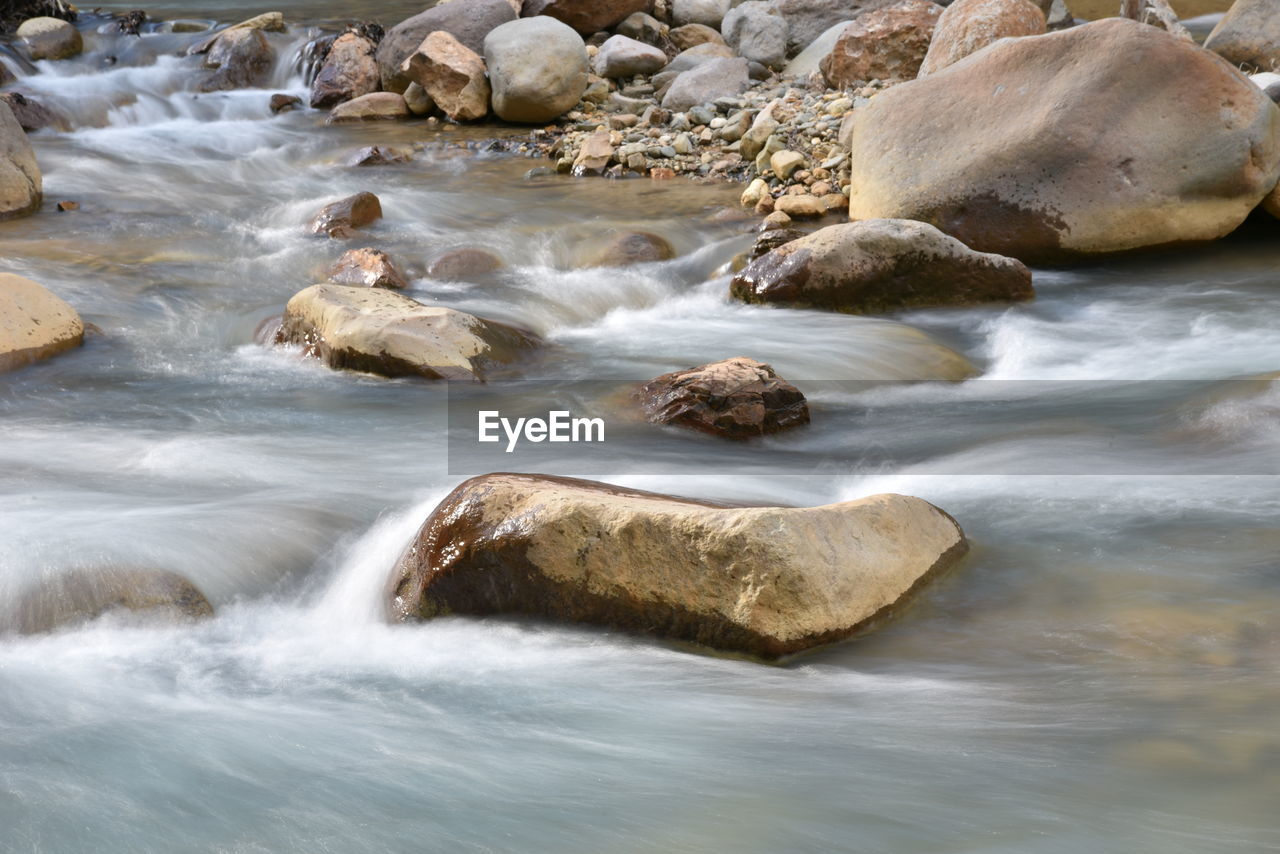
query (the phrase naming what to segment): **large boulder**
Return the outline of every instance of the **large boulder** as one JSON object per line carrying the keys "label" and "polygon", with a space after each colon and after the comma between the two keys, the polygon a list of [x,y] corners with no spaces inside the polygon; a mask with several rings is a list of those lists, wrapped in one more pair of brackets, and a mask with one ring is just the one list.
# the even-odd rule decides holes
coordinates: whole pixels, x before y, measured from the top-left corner
{"label": "large boulder", "polygon": [[64,301],[37,283],[15,274],[0,273],[0,372],[8,371],[39,360],[45,359],[83,345],[84,325],[77,312]]}
{"label": "large boulder", "polygon": [[595,624],[772,660],[873,629],[898,612],[931,578],[955,565],[967,550],[967,541],[955,519],[921,499],[898,495],[882,495],[814,508],[734,507],[621,488],[595,482],[539,475],[491,474],[462,483],[432,512],[400,560],[391,580],[389,610],[392,620],[426,619],[447,615],[518,614],[559,621]]}
{"label": "large boulder", "polygon": [[376,46],[371,40],[353,32],[348,32],[339,36],[333,43],[312,86],[310,104],[312,108],[327,109],[346,101],[378,91],[380,87],[380,77],[377,63],[374,57]]}
{"label": "large boulder", "polygon": [[1215,54],[1151,26],[1115,17],[1044,36],[1003,40],[942,71],[885,91],[857,110],[851,133],[850,219],[903,218],[928,221],[975,249],[1039,261],[1220,238],[1235,229],[1280,179],[1280,111],[1259,88]]}
{"label": "large boulder", "polygon": [[780,69],[786,64],[788,27],[785,19],[764,0],[750,0],[731,9],[722,22],[721,31],[728,45],[734,49],[738,55],[771,68]]}
{"label": "large boulder", "polygon": [[891,0],[771,0],[771,4],[788,22],[788,51],[792,56],[804,50],[829,29],[842,22],[850,21],[862,13],[887,5]]}
{"label": "large boulder", "polygon": [[698,24],[718,30],[722,22],[732,5],[731,0],[671,0],[671,7],[674,26],[681,26],[691,24]]}
{"label": "large boulder", "polygon": [[877,313],[907,308],[955,305],[1030,299],[1033,295],[1030,270],[1019,261],[994,254],[978,253],[926,223],[904,220],[869,220],[827,227],[778,247],[751,261],[731,282],[731,295],[746,302],[822,308],[853,313]]}
{"label": "large boulder", "polygon": [[771,366],[744,356],[661,375],[639,388],[637,396],[649,422],[675,425],[734,440],[749,439],[808,424],[811,418],[806,400],[798,389],[778,376]]}
{"label": "large boulder", "polygon": [[228,32],[239,29],[251,29],[266,32],[285,32],[287,28],[282,12],[268,12],[253,17],[218,31],[192,44],[186,51],[187,56],[207,53],[218,39]]}
{"label": "large boulder", "polygon": [[701,104],[714,102],[717,98],[738,96],[751,86],[748,60],[741,58],[718,58],[703,63],[690,70],[681,73],[674,80],[664,96],[662,103],[663,108],[681,113]]}
{"label": "large boulder", "polygon": [[545,17],[524,18],[504,24],[491,31],[484,41],[484,57],[490,77],[493,111],[503,120],[522,123],[541,123],[551,121],[575,106],[587,88],[588,58],[585,43],[576,31],[560,21]]}
{"label": "large boulder", "polygon": [[67,21],[51,17],[35,17],[22,22],[16,30],[16,35],[21,41],[29,57],[33,60],[57,60],[69,58],[80,54],[83,49],[83,39],[77,28]]}
{"label": "large boulder", "polygon": [[916,77],[927,52],[937,22],[943,11],[943,7],[928,0],[899,0],[891,5],[863,14],[850,23],[840,35],[832,51],[819,65],[829,87],[840,89],[858,85],[874,79],[892,82],[908,80]]}
{"label": "large boulder", "polygon": [[276,54],[260,28],[237,27],[226,30],[214,40],[205,57],[203,66],[211,71],[199,85],[200,92],[208,92],[255,87],[265,84],[274,64]]}
{"label": "large boulder", "polygon": [[1046,30],[1046,18],[1042,9],[1030,0],[956,0],[940,16],[925,58],[919,70],[919,77],[938,71],[1002,38],[1045,34]]}
{"label": "large boulder", "polygon": [[597,32],[611,29],[632,14],[647,12],[653,0],[524,0],[521,13],[522,17],[550,16],[572,27],[582,35],[588,36]]}
{"label": "large boulder", "polygon": [[650,75],[662,69],[668,63],[668,58],[664,51],[657,47],[622,35],[615,35],[606,40],[600,47],[593,64],[595,73],[601,77],[614,79],[631,77],[639,74]]}
{"label": "large boulder", "polygon": [[308,356],[319,358],[331,367],[389,376],[417,376],[433,379],[482,381],[493,368],[511,363],[539,342],[531,333],[441,306],[428,306],[386,289],[320,284],[304,289],[289,300],[275,343],[301,345]]}
{"label": "large boulder", "polygon": [[80,570],[61,574],[20,594],[12,609],[12,629],[21,634],[41,633],[92,620],[108,614],[126,613],[136,619],[140,617],[148,621],[180,622],[212,617],[214,610],[205,595],[185,577],[169,571],[111,568],[96,570]]}
{"label": "large boulder", "polygon": [[1227,13],[1212,31],[1204,43],[1205,47],[1219,54],[1233,64],[1255,71],[1280,71],[1280,0],[1236,0]]}
{"label": "large boulder", "polygon": [[0,221],[26,216],[39,210],[42,199],[42,176],[31,145],[21,125],[7,104],[0,102]]}
{"label": "large boulder", "polygon": [[376,56],[384,89],[402,94],[411,81],[401,73],[401,66],[431,32],[447,31],[471,50],[482,54],[485,37],[497,26],[514,20],[518,17],[508,0],[468,0],[461,2],[453,2],[434,6],[392,27],[379,44]]}
{"label": "large boulder", "polygon": [[403,74],[421,87],[437,106],[455,121],[474,121],[488,115],[491,92],[483,59],[447,32],[437,31],[428,35],[414,53],[406,60],[401,69]]}

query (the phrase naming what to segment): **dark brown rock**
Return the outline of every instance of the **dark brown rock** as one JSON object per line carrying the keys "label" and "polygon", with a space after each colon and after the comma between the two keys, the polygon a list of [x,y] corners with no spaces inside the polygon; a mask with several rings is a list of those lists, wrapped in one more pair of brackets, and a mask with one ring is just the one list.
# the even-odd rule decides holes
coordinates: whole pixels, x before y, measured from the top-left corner
{"label": "dark brown rock", "polygon": [[314,234],[325,234],[332,238],[349,238],[358,230],[383,217],[378,196],[366,191],[334,202],[324,207],[311,222],[310,231]]}
{"label": "dark brown rock", "polygon": [[374,55],[377,46],[371,41],[351,31],[337,37],[330,49],[312,86],[310,104],[314,108],[327,109],[357,97],[378,91],[380,84],[379,70]]}
{"label": "dark brown rock", "polygon": [[681,426],[729,439],[748,439],[807,424],[810,420],[807,403],[802,393],[777,375],[771,366],[745,357],[734,358],[660,376],[644,385],[637,394],[640,403],[650,422]]}
{"label": "dark brown rock", "polygon": [[200,91],[207,92],[254,87],[264,84],[275,60],[275,52],[260,29],[240,27],[226,30],[214,40],[205,57],[203,66],[212,71],[200,85]]}
{"label": "dark brown rock", "polygon": [[348,249],[328,272],[328,278],[333,282],[344,285],[402,289],[408,287],[407,281],[386,252],[372,248]]}
{"label": "dark brown rock", "polygon": [[428,262],[427,275],[432,278],[444,280],[466,280],[491,273],[500,269],[503,265],[501,260],[491,252],[476,248],[465,247],[448,250],[436,256]]}
{"label": "dark brown rock", "polygon": [[0,93],[0,102],[6,103],[24,131],[35,132],[50,127],[60,130],[70,130],[67,120],[33,98],[17,92]]}
{"label": "dark brown rock", "polygon": [[302,105],[302,99],[297,96],[282,93],[272,94],[269,104],[272,114],[277,114],[290,111]]}
{"label": "dark brown rock", "polygon": [[648,232],[621,232],[590,243],[577,252],[582,267],[616,267],[670,260],[677,254],[669,241],[659,235]]}
{"label": "dark brown rock", "polygon": [[877,313],[906,308],[969,304],[1032,298],[1031,273],[1019,260],[974,251],[928,224],[905,220],[870,220],[833,226],[787,243],[754,260],[732,280],[731,295],[746,302],[821,308],[852,313]]}
{"label": "dark brown rock", "polygon": [[653,0],[524,0],[521,15],[525,17],[544,15],[558,19],[572,27],[585,37],[612,28],[634,13],[648,11]]}
{"label": "dark brown rock", "polygon": [[184,576],[166,570],[114,569],[76,571],[60,575],[20,595],[14,610],[13,629],[22,634],[42,633],[77,623],[88,621],[113,612],[131,612],[151,619],[160,618],[166,621],[194,620],[213,616],[213,608],[202,592]]}

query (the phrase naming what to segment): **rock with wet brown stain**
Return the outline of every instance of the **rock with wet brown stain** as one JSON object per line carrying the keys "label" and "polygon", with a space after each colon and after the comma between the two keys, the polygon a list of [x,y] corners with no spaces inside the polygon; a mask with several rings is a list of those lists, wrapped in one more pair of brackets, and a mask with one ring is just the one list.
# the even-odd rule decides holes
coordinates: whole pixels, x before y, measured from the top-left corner
{"label": "rock with wet brown stain", "polygon": [[832,52],[820,63],[821,71],[829,86],[838,89],[861,85],[871,80],[900,81],[915,79],[926,55],[936,25],[943,11],[943,7],[927,0],[901,0],[892,4],[860,15],[848,25],[837,40]]}
{"label": "rock with wet brown stain", "polygon": [[213,617],[214,609],[205,596],[191,581],[176,573],[160,570],[107,568],[99,570],[80,570],[59,575],[20,594],[12,612],[12,629],[21,634],[44,633],[109,615],[126,614],[136,620],[170,623],[203,619]]}
{"label": "rock with wet brown stain", "polygon": [[770,660],[870,631],[901,611],[928,581],[957,564],[967,550],[966,538],[954,519],[922,499],[899,495],[882,495],[814,508],[736,507],[614,487],[603,483],[538,475],[490,474],[461,483],[429,516],[394,571],[389,585],[388,610],[393,620],[427,619],[448,615],[522,615],[562,622],[593,624]]}
{"label": "rock with wet brown stain", "polygon": [[577,248],[575,255],[579,267],[618,267],[657,262],[673,259],[676,255],[675,249],[667,239],[653,232],[617,232],[596,238]]}
{"label": "rock with wet brown stain", "polygon": [[730,294],[746,302],[820,308],[853,313],[878,313],[906,308],[1023,300],[1033,297],[1030,270],[1016,259],[974,251],[928,224],[907,220],[872,220],[831,226],[786,243],[756,259],[733,278]]}
{"label": "rock with wet brown stain", "polygon": [[417,83],[440,109],[453,121],[474,121],[484,117],[489,113],[490,90],[483,58],[445,31],[430,33],[401,66],[401,73],[413,83]]}
{"label": "rock with wet brown stain", "polygon": [[0,273],[0,372],[9,371],[81,346],[84,338],[84,325],[78,313],[64,301],[34,281],[14,274]]}
{"label": "rock with wet brown stain", "polygon": [[408,282],[387,253],[373,248],[348,249],[328,272],[329,281],[344,285],[400,289],[408,288]]}
{"label": "rock with wet brown stain", "polygon": [[214,40],[205,57],[203,67],[211,71],[199,85],[200,92],[208,92],[237,89],[259,86],[266,82],[275,60],[276,54],[261,30],[256,28],[232,28],[223,32]]}
{"label": "rock with wet brown stain", "polygon": [[502,268],[503,264],[500,258],[486,250],[470,247],[463,247],[444,251],[431,259],[427,266],[427,275],[434,279],[461,281],[489,274]]}
{"label": "rock with wet brown stain", "polygon": [[295,295],[288,304],[275,343],[301,345],[308,356],[319,358],[331,367],[392,377],[417,376],[429,379],[483,381],[492,370],[513,364],[539,345],[539,339],[530,332],[440,306],[428,306],[386,289],[314,284]]}
{"label": "rock with wet brown stain", "polygon": [[1236,0],[1205,41],[1204,46],[1222,56],[1234,65],[1254,71],[1280,71],[1280,3],[1275,0]]}
{"label": "rock with wet brown stain", "polygon": [[316,216],[309,226],[311,233],[340,239],[353,237],[356,231],[374,222],[382,217],[382,210],[378,197],[372,193],[365,191],[326,205]]}
{"label": "rock with wet brown stain", "polygon": [[327,109],[352,99],[378,91],[380,87],[380,74],[374,55],[376,47],[371,40],[353,32],[346,32],[339,36],[333,43],[312,85],[310,104],[312,108]]}
{"label": "rock with wet brown stain", "polygon": [[939,72],[882,92],[858,110],[851,132],[850,219],[901,218],[930,222],[977,250],[1014,256],[1026,261],[1047,261],[1219,238],[1236,229],[1280,179],[1280,111],[1259,88],[1217,56],[1160,29],[1114,17],[1049,35],[1002,40]]}
{"label": "rock with wet brown stain", "polygon": [[660,376],[640,387],[636,397],[650,422],[684,427],[728,439],[742,440],[770,434],[809,424],[810,414],[806,400],[799,390],[778,376],[771,366],[745,357],[729,359]]}

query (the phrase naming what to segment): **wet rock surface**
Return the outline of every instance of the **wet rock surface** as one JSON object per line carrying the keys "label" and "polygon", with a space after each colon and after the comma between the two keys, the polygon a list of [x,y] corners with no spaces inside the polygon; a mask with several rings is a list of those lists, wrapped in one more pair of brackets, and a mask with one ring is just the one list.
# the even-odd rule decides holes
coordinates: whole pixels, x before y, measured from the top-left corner
{"label": "wet rock surface", "polygon": [[806,400],[798,389],[778,376],[771,366],[745,357],[734,358],[663,375],[645,384],[636,394],[641,406],[650,422],[678,426],[729,439],[742,440],[774,433],[809,424],[810,414]]}

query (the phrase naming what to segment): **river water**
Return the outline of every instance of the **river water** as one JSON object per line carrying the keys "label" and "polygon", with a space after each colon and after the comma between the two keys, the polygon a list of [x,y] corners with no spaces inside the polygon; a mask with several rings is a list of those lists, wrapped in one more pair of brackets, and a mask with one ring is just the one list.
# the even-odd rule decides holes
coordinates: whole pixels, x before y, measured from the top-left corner
{"label": "river water", "polygon": [[[193,62],[171,56],[196,35],[98,35],[88,20],[86,56],[24,74],[19,86],[68,114],[74,129],[32,137],[45,175],[46,213],[0,226],[0,268],[34,278],[70,301],[95,328],[82,349],[0,380],[0,602],[52,574],[112,566],[168,568],[192,578],[219,610],[204,624],[159,628],[110,619],[44,636],[0,637],[0,851],[896,852],[1252,852],[1280,849],[1280,673],[1280,393],[1268,382],[1229,382],[1280,370],[1280,254],[1273,224],[1216,247],[1036,273],[1037,300],[1021,305],[867,318],[731,305],[720,269],[752,242],[744,224],[727,217],[738,188],[523,175],[536,161],[446,147],[485,131],[326,127],[315,111],[270,116],[264,90],[192,96]],[[975,545],[970,559],[888,629],[772,668],[609,633],[490,619],[386,627],[379,600],[390,567],[425,515],[471,464],[447,453],[446,393],[436,384],[342,374],[253,343],[253,331],[342,250],[304,234],[302,224],[326,201],[369,188],[388,214],[368,236],[416,273],[413,296],[529,326],[550,340],[556,358],[537,368],[550,387],[610,377],[620,382],[739,354],[768,361],[813,399],[813,427],[745,448],[634,425],[602,479],[666,492],[754,502],[817,504],[891,490],[924,496],[959,518]],[[677,261],[620,270],[576,270],[577,245],[610,229],[640,226],[668,237],[681,253]],[[420,277],[428,256],[463,244],[496,250],[509,266],[481,282],[439,282]],[[295,24],[354,16],[394,23],[417,4],[297,3],[281,7]],[[423,143],[410,165],[358,170],[340,165],[357,146]],[[306,93],[290,62],[308,32],[279,35],[275,91]],[[262,8],[174,3],[153,12],[227,22]],[[500,408],[519,394],[498,382],[481,390]],[[570,475],[583,467],[565,453],[546,469]],[[74,215],[49,210],[63,198],[82,203]]]}

